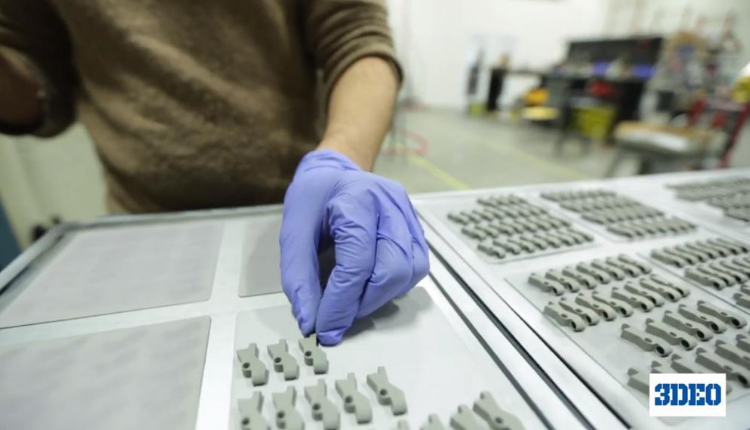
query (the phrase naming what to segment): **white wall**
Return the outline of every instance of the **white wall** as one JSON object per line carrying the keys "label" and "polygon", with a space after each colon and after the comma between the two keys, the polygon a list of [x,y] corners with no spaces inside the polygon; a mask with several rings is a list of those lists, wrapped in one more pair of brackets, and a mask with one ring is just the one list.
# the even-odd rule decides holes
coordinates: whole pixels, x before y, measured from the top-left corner
{"label": "white wall", "polygon": [[546,68],[565,57],[567,39],[600,36],[608,4],[602,0],[389,0],[391,19],[398,51],[407,71],[407,88],[418,101],[429,106],[454,108],[463,106],[466,81],[466,57],[471,38],[477,34],[493,34],[510,36],[516,41],[511,57],[511,67]]}
{"label": "white wall", "polygon": [[52,216],[59,216],[65,221],[85,220],[105,214],[105,188],[101,173],[101,168],[94,151],[92,143],[82,126],[76,125],[59,137],[43,140],[31,138],[19,138],[0,135],[0,198],[3,202],[11,225],[22,247],[27,247],[30,242],[30,231],[33,225],[40,223],[47,224]]}

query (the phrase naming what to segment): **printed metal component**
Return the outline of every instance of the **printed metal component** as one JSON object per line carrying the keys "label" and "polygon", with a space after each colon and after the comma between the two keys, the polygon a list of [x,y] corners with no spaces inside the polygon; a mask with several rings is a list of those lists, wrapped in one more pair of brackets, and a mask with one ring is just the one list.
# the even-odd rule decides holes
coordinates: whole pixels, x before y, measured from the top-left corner
{"label": "printed metal component", "polygon": [[480,240],[480,241],[486,239],[487,237],[486,233],[471,226],[465,226],[461,228],[461,232],[468,237],[473,239]]}
{"label": "printed metal component", "polygon": [[457,412],[452,415],[450,419],[450,427],[456,430],[482,430],[482,427],[477,420],[474,414],[468,407],[464,405],[460,405]]}
{"label": "printed metal component", "polygon": [[667,247],[662,249],[663,252],[669,255],[682,259],[686,265],[694,265],[700,262],[698,258],[691,253],[683,252],[675,248]]}
{"label": "printed metal component", "polygon": [[240,426],[241,430],[271,430],[270,426],[263,416],[262,412],[263,396],[261,392],[254,392],[250,399],[240,399],[238,402],[238,406],[240,418]]}
{"label": "printed metal component", "polygon": [[458,213],[449,213],[447,216],[450,220],[462,225],[469,224],[470,220],[462,214]]}
{"label": "printed metal component", "polygon": [[596,312],[588,308],[566,300],[565,298],[560,298],[559,304],[562,308],[569,312],[575,313],[590,325],[595,325],[599,323],[600,319]]}
{"label": "printed metal component", "polygon": [[697,342],[690,334],[649,318],[646,321],[646,332],[659,337],[663,339],[672,345],[679,345],[686,350],[691,350],[697,346]]}
{"label": "printed metal component", "polygon": [[676,328],[691,334],[692,335],[702,341],[707,341],[713,338],[713,334],[709,331],[704,329],[701,325],[695,323],[671,311],[668,310],[664,312],[663,318],[663,322]]}
{"label": "printed metal component", "polygon": [[533,244],[539,250],[546,250],[548,247],[547,243],[542,239],[538,237],[534,236],[530,236],[526,238],[526,239]]}
{"label": "printed metal component", "polygon": [[518,245],[512,242],[507,240],[506,241],[494,240],[493,244],[502,248],[509,253],[515,255],[519,255],[524,251]]}
{"label": "printed metal component", "polygon": [[372,419],[372,409],[366,396],[360,393],[357,388],[356,379],[354,373],[349,373],[346,379],[337,380],[335,383],[336,391],[342,399],[344,403],[344,410],[348,413],[354,413],[358,424],[364,424],[369,423]]}
{"label": "printed metal component", "polygon": [[578,304],[593,310],[601,317],[607,321],[611,321],[615,319],[617,315],[617,311],[613,307],[608,304],[604,302],[597,301],[581,292],[580,294],[576,296],[575,301]]}
{"label": "printed metal component", "polygon": [[256,344],[252,343],[245,349],[237,350],[237,356],[241,364],[241,369],[242,373],[245,378],[250,378],[253,386],[260,386],[267,383],[269,373],[262,361],[259,358],[259,352]]}
{"label": "printed metal component", "polygon": [[695,253],[699,253],[703,255],[706,260],[715,259],[721,257],[721,253],[709,246],[705,246],[700,242],[689,242],[684,244],[684,247],[690,250]]}
{"label": "printed metal component", "polygon": [[732,263],[745,269],[746,270],[750,270],[750,262],[747,257],[738,257],[730,260]]}
{"label": "printed metal component", "polygon": [[738,254],[742,254],[747,253],[750,249],[746,246],[738,242],[734,242],[721,238],[716,238],[706,241],[711,244],[715,244],[719,246],[723,246],[726,248],[730,249],[732,253]]}
{"label": "printed metal component", "polygon": [[750,369],[750,353],[744,351],[737,347],[722,340],[717,340],[715,344],[716,346],[716,353],[721,356],[727,359],[748,369]]}
{"label": "printed metal component", "polygon": [[367,374],[367,384],[376,394],[381,405],[390,405],[392,411],[394,415],[401,415],[407,412],[407,405],[403,391],[389,382],[385,368],[381,366],[377,368],[377,373]]}
{"label": "printed metal component", "polygon": [[428,422],[421,426],[419,430],[446,430],[442,422],[439,417],[435,414],[428,415]]}
{"label": "printed metal component", "polygon": [[276,410],[276,424],[278,428],[286,430],[304,430],[304,420],[295,407],[296,399],[296,390],[292,385],[283,392],[273,394],[273,403]]}
{"label": "printed metal component", "polygon": [[684,305],[679,305],[678,309],[678,313],[684,317],[695,322],[702,324],[715,333],[722,333],[727,330],[727,326],[719,319],[710,315],[707,315],[691,309]]}
{"label": "printed metal component", "polygon": [[595,259],[590,263],[593,267],[597,269],[602,270],[610,275],[613,279],[618,280],[622,280],[626,278],[625,272],[616,267],[611,266],[605,263],[603,260]]}
{"label": "printed metal component", "polygon": [[629,376],[628,381],[629,386],[648,395],[649,393],[649,376],[648,372],[641,372],[634,368],[629,368],[627,372],[628,376]]}
{"label": "printed metal component", "polygon": [[750,295],[745,294],[741,293],[735,293],[733,296],[737,305],[750,309]]}
{"label": "printed metal component", "polygon": [[696,362],[697,363],[709,369],[718,373],[725,373],[728,380],[735,380],[746,388],[750,387],[750,372],[737,366],[715,353],[706,350],[702,348],[698,348]]}
{"label": "printed metal component", "polygon": [[695,268],[700,272],[708,276],[710,276],[721,279],[724,282],[725,286],[731,286],[736,285],[736,281],[734,277],[725,274],[717,271],[713,269],[707,265],[702,265]]}
{"label": "printed metal component", "polygon": [[286,381],[297,379],[299,375],[299,367],[294,357],[289,354],[286,341],[282,339],[277,344],[268,346],[267,350],[273,361],[274,369],[276,372],[284,374],[284,378]]}
{"label": "printed metal component", "polygon": [[562,295],[566,290],[564,286],[558,282],[554,281],[554,280],[542,278],[539,274],[533,273],[529,276],[528,282],[532,285],[539,288],[545,292],[552,292],[556,295]]}
{"label": "printed metal component", "polygon": [[652,302],[654,306],[660,307],[664,305],[664,298],[660,295],[654,292],[643,289],[637,286],[632,282],[627,282],[623,288],[630,293],[640,295]]}
{"label": "printed metal component", "polygon": [[496,258],[501,259],[505,258],[506,254],[504,250],[496,246],[482,242],[478,244],[478,250],[483,253]]}
{"label": "printed metal component", "polygon": [[711,243],[707,241],[702,241],[697,243],[705,249],[709,249],[713,251],[721,257],[726,257],[734,254],[728,249],[722,246]]}
{"label": "printed metal component", "polygon": [[729,277],[735,281],[735,283],[742,283],[747,282],[750,278],[740,271],[728,268],[726,265],[715,262],[713,263],[709,263],[708,267],[715,272],[721,273]]}
{"label": "printed metal component", "polygon": [[639,308],[645,312],[649,312],[653,309],[654,305],[650,300],[642,296],[637,294],[633,294],[616,287],[613,287],[611,291],[612,298],[624,301],[628,303],[635,308]]}
{"label": "printed metal component", "polygon": [[719,261],[719,264],[734,272],[738,273],[747,278],[743,283],[750,279],[750,269],[737,264],[734,261],[727,259]]}
{"label": "printed metal component", "polygon": [[641,275],[641,271],[638,267],[622,262],[622,261],[612,257],[607,257],[605,260],[608,265],[615,267],[621,270],[631,277],[637,277]]}
{"label": "printed metal component", "polygon": [[589,289],[595,288],[598,284],[595,278],[580,272],[576,270],[572,267],[566,267],[562,269],[562,274],[576,280],[579,284]]}
{"label": "printed metal component", "polygon": [[[663,374],[664,373],[673,373],[669,371],[668,372],[667,366],[656,360],[653,360],[651,364],[651,373]],[[675,353],[671,356],[673,357],[678,354]]]}
{"label": "printed metal component", "polygon": [[750,352],[750,336],[748,336],[743,334],[739,334],[736,336],[737,344],[738,348],[739,348],[744,351],[749,352]]}
{"label": "printed metal component", "polygon": [[695,268],[690,268],[685,271],[685,276],[690,279],[702,285],[714,288],[720,290],[726,287],[726,283],[722,279],[712,276],[706,274],[700,271]]}
{"label": "printed metal component", "polygon": [[698,247],[691,247],[686,244],[679,245],[674,247],[680,252],[691,254],[701,262],[705,262],[712,259],[711,255]]}
{"label": "printed metal component", "polygon": [[577,332],[585,330],[586,324],[583,319],[574,313],[568,312],[558,304],[550,302],[544,307],[544,314],[550,317],[562,326],[569,326]]}
{"label": "printed metal component", "polygon": [[665,342],[650,335],[640,330],[634,328],[627,324],[623,324],[621,328],[621,337],[626,340],[630,341],[643,350],[648,352],[655,351],[659,356],[665,357],[671,354],[672,350],[671,346]]}
{"label": "printed metal component", "polygon": [[485,421],[492,430],[520,430],[524,428],[520,421],[514,415],[503,410],[499,407],[491,393],[485,391],[480,393],[480,398],[473,403],[473,411],[481,418]]}
{"label": "printed metal component", "polygon": [[410,428],[408,422],[405,420],[399,420],[397,423],[397,425],[396,430],[409,430]]}
{"label": "printed metal component", "polygon": [[633,314],[633,308],[626,302],[613,298],[608,298],[602,295],[598,291],[594,291],[591,296],[595,300],[601,303],[607,304],[613,308],[621,315],[627,317]]}
{"label": "printed metal component", "polygon": [[652,272],[652,267],[642,262],[632,258],[629,256],[624,254],[620,254],[617,258],[621,261],[632,266],[636,267],[640,270],[641,274],[648,274]]}
{"label": "printed metal component", "polygon": [[649,278],[656,283],[663,286],[669,287],[676,290],[684,297],[690,296],[690,291],[687,287],[669,282],[669,281],[656,274],[652,274]]}
{"label": "printed metal component", "polygon": [[674,370],[679,373],[706,373],[706,369],[702,368],[695,364],[691,361],[682,357],[677,353],[676,353],[671,356],[671,360],[670,367]]}
{"label": "printed metal component", "polygon": [[329,365],[327,357],[324,351],[317,345],[317,336],[314,334],[308,337],[300,339],[298,342],[299,347],[303,353],[305,365],[312,366],[315,374],[325,374],[328,370]]}
{"label": "printed metal component", "polygon": [[575,268],[580,272],[586,274],[594,278],[600,283],[607,284],[612,280],[608,273],[602,270],[596,268],[586,263],[579,263]]}
{"label": "printed metal component", "polygon": [[689,264],[683,258],[676,256],[667,253],[662,250],[655,250],[651,252],[651,257],[666,264],[680,268],[687,266]]}
{"label": "printed metal component", "polygon": [[726,323],[731,325],[736,328],[741,328],[747,325],[747,321],[739,315],[729,311],[722,310],[703,300],[698,300],[697,304],[699,311],[717,318]]}
{"label": "printed metal component", "polygon": [[305,397],[311,406],[313,419],[317,421],[322,421],[324,430],[337,430],[340,426],[340,415],[336,407],[327,397],[327,388],[323,380],[319,380],[316,385],[310,386],[304,388]]}
{"label": "printed metal component", "polygon": [[641,278],[639,282],[641,286],[645,289],[659,294],[672,302],[679,300],[682,296],[679,291],[673,288],[659,284],[653,281],[653,279],[647,278]]}
{"label": "printed metal component", "polygon": [[550,269],[545,274],[545,278],[555,281],[559,283],[565,287],[569,291],[576,292],[580,290],[580,286],[576,280],[562,274],[558,270]]}

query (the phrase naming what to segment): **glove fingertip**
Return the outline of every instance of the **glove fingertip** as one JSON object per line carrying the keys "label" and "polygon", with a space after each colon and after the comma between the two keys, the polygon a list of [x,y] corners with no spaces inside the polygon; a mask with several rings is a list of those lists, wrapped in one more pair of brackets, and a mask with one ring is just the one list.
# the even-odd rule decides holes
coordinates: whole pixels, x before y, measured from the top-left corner
{"label": "glove fingertip", "polygon": [[343,340],[344,330],[331,330],[329,331],[325,331],[317,333],[317,337],[320,343],[324,346],[333,346],[338,345]]}

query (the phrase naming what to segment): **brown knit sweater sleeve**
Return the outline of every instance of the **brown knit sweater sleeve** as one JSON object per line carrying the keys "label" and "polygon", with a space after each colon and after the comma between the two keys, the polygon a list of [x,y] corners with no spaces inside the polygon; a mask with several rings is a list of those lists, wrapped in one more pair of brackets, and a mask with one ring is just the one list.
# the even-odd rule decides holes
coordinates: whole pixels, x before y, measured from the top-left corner
{"label": "brown knit sweater sleeve", "polygon": [[[48,0],[0,0],[0,48],[4,53],[19,57],[30,69],[42,84],[43,90],[43,116],[41,121],[33,127],[16,127],[0,124],[0,133],[13,134],[33,134],[44,137],[57,135],[73,122],[75,115],[75,103],[74,96],[76,85],[76,75],[72,61],[72,52],[70,39],[66,27],[55,9]],[[11,101],[0,101],[6,103]]]}
{"label": "brown knit sweater sleeve", "polygon": [[396,59],[391,33],[388,23],[387,10],[383,0],[309,0],[307,4],[306,17],[306,37],[308,48],[313,54],[317,67],[322,70],[325,88],[326,104],[335,83],[345,70],[356,61],[364,57],[377,56],[389,61],[395,68],[400,82],[402,78],[402,70]]}

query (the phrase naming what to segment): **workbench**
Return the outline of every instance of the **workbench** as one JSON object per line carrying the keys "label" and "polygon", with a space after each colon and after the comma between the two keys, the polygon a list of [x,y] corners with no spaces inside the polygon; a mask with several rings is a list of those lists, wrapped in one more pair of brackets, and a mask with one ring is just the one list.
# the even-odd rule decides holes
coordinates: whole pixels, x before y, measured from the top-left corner
{"label": "workbench", "polygon": [[[721,246],[732,248],[743,259],[742,244],[750,244],[748,223],[724,215],[721,209],[707,204],[706,187],[692,182],[750,176],[750,169],[418,195],[413,197],[431,248],[430,274],[409,293],[355,324],[339,347],[314,347],[302,339],[280,286],[278,242],[281,206],[157,215],[113,217],[56,227],[0,273],[0,429],[104,428],[109,429],[256,429],[262,419],[272,428],[343,429],[495,428],[488,424],[497,417],[510,429],[659,428],[697,429],[716,424],[728,429],[750,429],[750,390],[737,377],[747,370],[733,361],[726,419],[661,419],[648,416],[648,396],[632,382],[645,373],[669,368],[677,354],[683,363],[714,359],[716,347],[726,361],[725,346],[748,333],[748,327],[730,324],[697,345],[665,344],[667,337],[649,334],[664,350],[647,350],[638,342],[641,331],[657,329],[664,313],[680,315],[704,305],[727,310],[740,319],[750,318],[750,311],[734,296],[747,287],[740,282],[721,288],[701,283],[719,278],[694,275],[702,265],[730,263],[730,257],[717,255]],[[630,316],[616,315],[610,320],[583,313],[563,318],[555,309],[573,309],[577,298],[612,294],[635,307]],[[701,242],[716,252],[716,261],[691,262],[679,246]],[[691,292],[654,305],[637,301],[652,296],[641,285],[666,293]],[[344,382],[355,381],[357,408],[353,408]],[[627,279],[603,281],[602,271],[616,275],[623,270]],[[675,288],[649,283],[654,275]]]}

